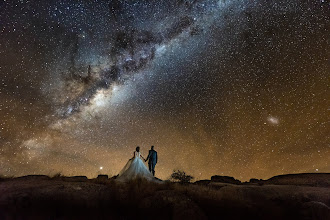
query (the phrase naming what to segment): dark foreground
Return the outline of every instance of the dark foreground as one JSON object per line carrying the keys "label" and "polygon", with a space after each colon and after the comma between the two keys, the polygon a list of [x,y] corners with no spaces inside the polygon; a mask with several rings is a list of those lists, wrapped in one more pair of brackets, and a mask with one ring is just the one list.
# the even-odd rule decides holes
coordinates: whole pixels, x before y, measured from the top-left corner
{"label": "dark foreground", "polygon": [[313,219],[330,220],[330,186],[323,186],[254,184],[250,183],[237,185],[228,183],[212,182],[184,185],[172,183],[164,183],[160,184],[147,182],[143,180],[137,180],[124,184],[119,183],[113,180],[103,180],[97,179],[91,180],[75,178],[70,179],[61,177],[51,178],[44,176],[30,176],[20,178],[0,180],[0,220],[19,219],[149,219],[266,219],[300,219],[304,220]]}

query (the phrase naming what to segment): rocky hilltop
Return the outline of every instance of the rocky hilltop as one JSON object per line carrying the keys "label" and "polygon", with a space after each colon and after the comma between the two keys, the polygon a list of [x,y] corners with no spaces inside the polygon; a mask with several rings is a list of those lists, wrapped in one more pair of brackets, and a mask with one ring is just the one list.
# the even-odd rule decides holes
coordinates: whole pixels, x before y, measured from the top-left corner
{"label": "rocky hilltop", "polygon": [[265,184],[287,185],[298,185],[315,186],[319,186],[330,187],[330,174],[328,173],[304,173],[300,174],[291,174],[281,175],[275,176],[263,182],[267,183]]}
{"label": "rocky hilltop", "polygon": [[262,185],[284,185],[307,186],[311,186],[330,187],[330,173],[303,173],[299,174],[289,174],[274,176],[267,180],[251,178],[249,182],[242,182],[232,177],[226,176],[220,176],[216,175],[211,177],[211,180],[202,180],[196,181],[196,184],[205,185],[213,184],[217,183],[242,185],[251,185],[255,184]]}
{"label": "rocky hilltop", "polygon": [[88,179],[84,176],[68,177],[57,176],[52,178],[47,176],[39,175],[26,176],[17,178],[2,178],[0,182],[0,219],[92,219],[235,219],[322,219],[326,220],[330,219],[330,199],[329,174],[292,174],[273,177],[268,180],[256,180],[257,184],[253,181],[243,183],[231,177],[215,176],[208,180],[199,181],[193,184],[181,184],[164,181],[160,184],[148,182],[142,179],[137,179],[127,183],[120,183],[104,174],[95,179]]}

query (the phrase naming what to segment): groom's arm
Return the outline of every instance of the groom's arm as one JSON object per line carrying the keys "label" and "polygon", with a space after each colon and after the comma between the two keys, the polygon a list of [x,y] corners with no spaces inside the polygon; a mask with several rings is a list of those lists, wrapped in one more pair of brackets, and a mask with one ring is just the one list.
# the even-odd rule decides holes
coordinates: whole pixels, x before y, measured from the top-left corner
{"label": "groom's arm", "polygon": [[147,161],[149,159],[150,155],[150,150],[149,153],[146,159],[144,160]]}

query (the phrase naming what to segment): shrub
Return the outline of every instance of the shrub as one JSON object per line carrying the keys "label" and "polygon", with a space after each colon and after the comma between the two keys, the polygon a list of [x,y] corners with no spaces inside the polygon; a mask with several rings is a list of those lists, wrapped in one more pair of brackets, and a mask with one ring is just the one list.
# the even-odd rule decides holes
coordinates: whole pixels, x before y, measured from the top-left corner
{"label": "shrub", "polygon": [[172,174],[171,175],[170,179],[173,181],[183,183],[189,183],[195,178],[192,176],[187,174],[183,171],[179,170],[174,170]]}

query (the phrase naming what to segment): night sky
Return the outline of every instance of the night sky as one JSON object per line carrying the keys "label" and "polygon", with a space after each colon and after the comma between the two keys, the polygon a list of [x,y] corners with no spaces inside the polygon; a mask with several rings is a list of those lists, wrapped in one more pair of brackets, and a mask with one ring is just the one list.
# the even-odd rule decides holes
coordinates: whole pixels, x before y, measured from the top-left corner
{"label": "night sky", "polygon": [[140,146],[142,155],[146,157],[151,145],[155,146],[159,159],[156,169],[156,176],[166,180],[174,169],[181,169],[199,179],[209,178],[213,175],[229,175],[244,181],[253,178],[269,178],[278,174],[312,172],[330,172],[330,8],[329,1],[315,0],[148,0],[91,0],[87,1],[77,0],[0,0],[0,176],[18,176],[32,174],[53,175],[60,172],[65,175],[85,175],[91,178],[101,174],[116,175],[132,156],[136,146]]}

